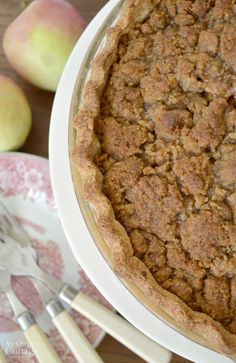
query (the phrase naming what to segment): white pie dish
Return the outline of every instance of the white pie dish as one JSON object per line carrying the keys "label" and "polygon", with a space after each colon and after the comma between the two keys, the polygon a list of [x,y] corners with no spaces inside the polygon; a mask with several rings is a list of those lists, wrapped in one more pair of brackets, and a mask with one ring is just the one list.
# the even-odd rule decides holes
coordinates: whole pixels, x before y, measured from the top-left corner
{"label": "white pie dish", "polygon": [[[215,363],[228,363],[229,359],[206,348],[186,338],[161,320],[136,299],[113,272],[98,249],[91,235],[83,216],[84,211],[80,210],[72,181],[68,150],[69,130],[69,123],[73,93],[78,77],[83,77],[78,81],[82,84],[87,71],[85,65],[87,61],[87,52],[93,48],[98,40],[97,34],[104,36],[104,27],[112,22],[112,13],[115,18],[116,9],[121,1],[111,0],[93,20],[77,44],[70,58],[60,82],[54,103],[50,133],[50,161],[54,192],[62,223],[66,234],[74,254],[91,279],[102,293],[119,312],[138,328],[153,339],[167,348],[191,360],[199,363],[204,362]],[[83,237],[78,241],[79,236]]]}

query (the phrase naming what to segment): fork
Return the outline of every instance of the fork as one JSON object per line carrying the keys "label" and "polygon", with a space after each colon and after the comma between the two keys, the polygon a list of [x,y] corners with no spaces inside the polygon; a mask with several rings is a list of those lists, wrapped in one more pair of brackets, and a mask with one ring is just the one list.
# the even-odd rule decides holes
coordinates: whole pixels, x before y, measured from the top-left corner
{"label": "fork", "polygon": [[50,292],[47,287],[43,286],[42,290],[42,283],[37,280],[32,280],[33,283],[41,298],[48,313],[51,318],[52,323],[53,323],[59,332],[73,354],[77,360],[81,363],[102,363],[103,361],[91,344],[67,311],[65,309],[61,302]]}
{"label": "fork", "polygon": [[[13,275],[33,277],[43,282],[52,291],[77,311],[99,326],[114,338],[133,351],[142,358],[150,363],[168,363],[171,358],[171,353],[149,338],[138,330],[123,318],[93,300],[81,292],[78,291],[68,284],[59,282],[39,268],[32,254],[32,248],[28,243],[23,247],[14,239],[4,232],[0,232],[0,237],[6,243],[0,243],[0,269],[6,269]],[[19,234],[19,230],[20,226],[18,226],[18,230],[16,234]],[[54,322],[58,319],[56,315]]]}
{"label": "fork", "polygon": [[31,312],[29,312],[16,296],[11,286],[11,276],[8,272],[3,270],[4,271],[0,271],[0,290],[5,292],[14,312],[15,318],[18,324],[23,332],[26,339],[33,350],[34,353],[40,363],[50,362],[51,363],[63,363],[60,359],[54,349],[45,335],[37,324]]}

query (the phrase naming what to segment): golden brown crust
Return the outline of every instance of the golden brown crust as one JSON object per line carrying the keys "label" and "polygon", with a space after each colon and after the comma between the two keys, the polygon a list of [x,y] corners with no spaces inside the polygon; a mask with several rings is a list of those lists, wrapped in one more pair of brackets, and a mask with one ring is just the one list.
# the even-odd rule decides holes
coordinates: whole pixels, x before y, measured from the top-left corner
{"label": "golden brown crust", "polygon": [[[100,149],[100,145],[94,129],[94,122],[99,115],[101,96],[107,81],[109,70],[116,58],[118,44],[120,37],[128,31],[135,23],[140,22],[147,16],[159,1],[143,0],[126,0],[123,6],[122,14],[117,24],[108,31],[106,44],[93,63],[90,78],[86,85],[83,96],[83,102],[80,110],[73,122],[73,126],[76,136],[75,146],[73,150],[72,158],[81,176],[83,184],[85,197],[96,215],[97,224],[112,253],[112,262],[114,269],[121,278],[128,278],[156,305],[175,320],[176,324],[187,331],[191,331],[203,338],[214,349],[225,354],[236,354],[236,336],[230,333],[220,324],[205,314],[193,311],[182,301],[189,296],[178,297],[167,291],[159,285],[147,267],[141,260],[134,256],[132,243],[124,227],[116,220],[113,206],[103,192],[103,175],[93,161]],[[160,117],[155,126],[168,136],[169,129],[175,121],[175,115],[170,119],[170,115],[164,110],[152,110],[162,117],[166,117],[161,125]],[[189,189],[193,188],[192,183],[184,169],[184,164],[175,166]],[[200,170],[200,175],[206,172],[196,157],[191,160],[186,160],[186,163],[195,163]],[[218,177],[221,177],[231,160],[229,155],[229,160],[222,161],[223,165]],[[208,47],[204,42],[206,34],[202,34],[200,47]],[[195,242],[188,240],[186,229],[184,233],[186,244]],[[215,148],[215,139],[218,135],[214,136],[211,147]],[[194,191],[198,192],[198,185],[194,183]],[[133,158],[132,153],[129,149],[129,157]],[[194,143],[195,134],[190,141]],[[182,201],[178,200],[176,209]],[[170,12],[173,11],[169,0]],[[142,248],[139,238],[138,246]],[[183,19],[176,19],[176,21],[183,21]],[[186,114],[180,117],[187,118]],[[163,274],[169,273],[163,270]],[[224,57],[228,55],[223,52]]]}

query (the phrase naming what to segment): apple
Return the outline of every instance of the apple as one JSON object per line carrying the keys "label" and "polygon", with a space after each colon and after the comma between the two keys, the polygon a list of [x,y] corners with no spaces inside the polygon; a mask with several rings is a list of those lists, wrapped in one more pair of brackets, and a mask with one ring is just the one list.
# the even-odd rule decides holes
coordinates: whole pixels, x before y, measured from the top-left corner
{"label": "apple", "polygon": [[67,60],[74,46],[85,27],[86,23],[75,8],[65,0],[34,0],[26,8],[8,27],[5,32],[3,39],[3,48],[6,56],[12,66],[18,74],[31,83],[43,89],[51,91],[55,91]]}
{"label": "apple", "polygon": [[25,95],[19,86],[14,82],[10,79],[0,74],[0,151],[7,151],[16,150],[20,148],[24,143],[28,135],[31,128],[32,116],[30,107]]}

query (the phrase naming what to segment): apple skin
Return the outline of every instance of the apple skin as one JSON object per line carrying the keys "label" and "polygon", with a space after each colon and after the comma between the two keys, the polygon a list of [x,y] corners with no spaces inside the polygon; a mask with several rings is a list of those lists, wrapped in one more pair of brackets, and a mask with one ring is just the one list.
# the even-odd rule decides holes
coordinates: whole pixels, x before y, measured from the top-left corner
{"label": "apple skin", "polygon": [[6,56],[11,65],[20,76],[36,86],[51,91],[56,91],[57,86],[67,60],[73,48],[85,27],[86,23],[75,8],[65,0],[34,0],[8,27],[5,32],[3,39],[3,48]]}
{"label": "apple skin", "polygon": [[14,82],[10,79],[0,74],[0,152],[6,151],[17,150],[24,144],[29,133],[31,128],[32,118],[31,110],[29,104],[25,95],[19,86]]}

